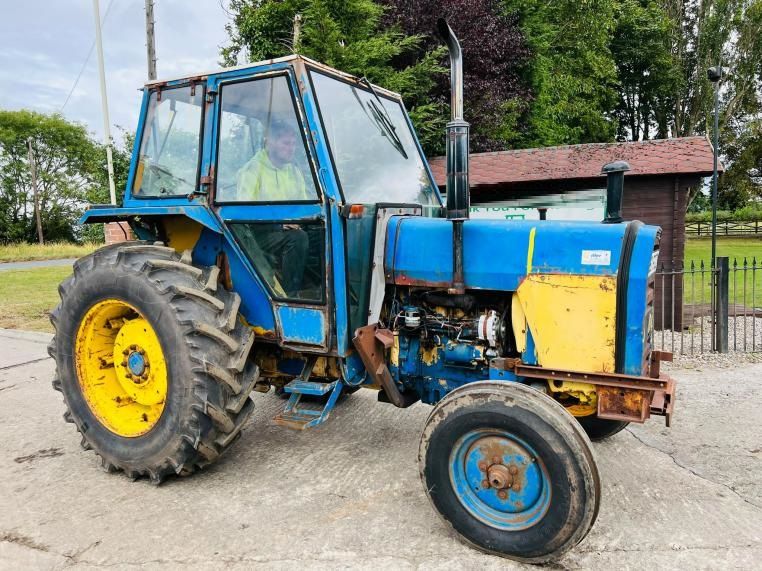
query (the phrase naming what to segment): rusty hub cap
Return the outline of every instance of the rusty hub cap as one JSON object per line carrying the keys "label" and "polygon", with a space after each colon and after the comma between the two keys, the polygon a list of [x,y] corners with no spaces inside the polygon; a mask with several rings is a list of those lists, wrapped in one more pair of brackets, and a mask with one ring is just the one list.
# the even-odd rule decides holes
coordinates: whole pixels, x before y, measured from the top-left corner
{"label": "rusty hub cap", "polygon": [[513,477],[507,466],[500,464],[492,464],[487,471],[487,479],[491,487],[500,490],[510,488],[513,483]]}

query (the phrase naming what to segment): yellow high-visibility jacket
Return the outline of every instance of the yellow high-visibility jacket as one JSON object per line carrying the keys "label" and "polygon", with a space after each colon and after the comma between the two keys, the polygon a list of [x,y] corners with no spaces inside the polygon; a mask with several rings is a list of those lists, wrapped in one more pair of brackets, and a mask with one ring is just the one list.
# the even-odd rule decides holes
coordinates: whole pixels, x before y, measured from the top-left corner
{"label": "yellow high-visibility jacket", "polygon": [[292,162],[280,168],[275,167],[270,160],[264,147],[254,155],[238,173],[237,190],[237,200],[244,201],[277,201],[306,200],[310,198],[307,193],[305,182],[301,172]]}

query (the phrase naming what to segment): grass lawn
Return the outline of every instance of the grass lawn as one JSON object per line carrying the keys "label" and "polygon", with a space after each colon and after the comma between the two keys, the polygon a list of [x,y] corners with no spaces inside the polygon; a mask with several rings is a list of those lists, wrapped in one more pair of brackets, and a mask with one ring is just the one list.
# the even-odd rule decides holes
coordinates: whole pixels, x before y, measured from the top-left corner
{"label": "grass lawn", "polygon": [[[762,307],[762,238],[745,238],[717,237],[717,256],[728,256],[730,265],[729,290],[730,302],[751,307]],[[702,274],[686,274],[684,283],[685,303],[702,303],[701,297],[703,285],[703,303],[709,303],[711,296],[711,274],[707,272]],[[702,260],[707,271],[711,266],[711,238],[696,238],[686,240],[685,251],[685,267],[690,270],[692,260],[697,270]],[[743,270],[744,257],[748,265],[745,280]],[[750,271],[755,257],[757,268],[756,272]],[[739,271],[733,272],[735,258]]]}
{"label": "grass lawn", "polygon": [[[734,256],[738,261],[740,266],[743,262],[743,257],[747,258],[750,265],[755,255],[759,264],[762,260],[762,236],[758,238],[746,238],[718,237],[717,244],[717,256],[730,256],[730,263],[732,268]],[[706,266],[710,266],[711,256],[711,238],[695,238],[686,240],[685,249],[685,264],[688,268],[693,260],[697,266],[702,259]]]}
{"label": "grass lawn", "polygon": [[10,328],[49,332],[54,332],[49,320],[49,313],[59,301],[57,289],[58,284],[71,274],[71,267],[50,267],[27,270],[12,270],[0,272],[0,328]]}
{"label": "grass lawn", "polygon": [[90,253],[102,245],[94,243],[76,244],[60,242],[42,245],[25,243],[17,243],[4,245],[0,245],[0,263],[9,262],[56,259],[69,258],[78,258]]}

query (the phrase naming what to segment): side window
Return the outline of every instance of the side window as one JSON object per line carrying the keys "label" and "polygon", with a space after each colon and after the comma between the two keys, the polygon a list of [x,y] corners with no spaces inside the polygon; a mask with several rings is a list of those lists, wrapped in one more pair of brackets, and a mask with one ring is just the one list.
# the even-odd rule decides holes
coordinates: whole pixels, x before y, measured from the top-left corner
{"label": "side window", "polygon": [[221,202],[315,201],[318,197],[308,160],[305,143],[286,75],[224,85],[221,89],[221,111],[219,123],[216,200]]}
{"label": "side window", "polygon": [[320,303],[324,302],[325,280],[324,226],[321,222],[301,223],[271,223],[231,223],[230,227],[234,235],[260,275],[267,283],[275,298],[296,300]]}
{"label": "side window", "polygon": [[141,139],[139,158],[134,180],[132,194],[137,197],[163,197],[188,195],[196,190],[202,115],[203,89],[197,86],[192,96],[190,86],[166,89],[159,92],[155,91],[150,94],[148,110]]}

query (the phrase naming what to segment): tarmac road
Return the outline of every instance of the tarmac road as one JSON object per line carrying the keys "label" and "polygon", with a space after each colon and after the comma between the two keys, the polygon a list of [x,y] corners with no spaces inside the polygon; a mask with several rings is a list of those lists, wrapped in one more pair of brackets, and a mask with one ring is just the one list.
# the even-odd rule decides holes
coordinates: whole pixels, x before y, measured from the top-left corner
{"label": "tarmac road", "polygon": [[0,263],[0,271],[32,269],[55,266],[72,266],[76,260],[76,258],[69,259],[38,260],[30,261]]}
{"label": "tarmac road", "polygon": [[[243,436],[216,465],[189,478],[171,480],[159,487],[100,471],[95,454],[81,450],[74,426],[63,422],[61,396],[49,387],[54,365],[45,352],[48,335],[0,331],[0,569],[180,568],[184,566],[227,569],[338,569],[538,569],[477,552],[461,543],[431,508],[418,477],[416,458],[419,434],[430,409],[421,403],[405,411],[375,402],[375,393],[363,390],[343,401],[323,427],[302,434],[269,424],[284,402],[271,395],[256,395],[257,410]],[[762,395],[762,364],[733,370],[673,371],[680,383],[677,412],[672,429],[665,429],[661,418],[636,426],[595,447],[604,486],[599,521],[586,539],[554,569],[754,569],[762,560],[762,431],[759,408]]]}

